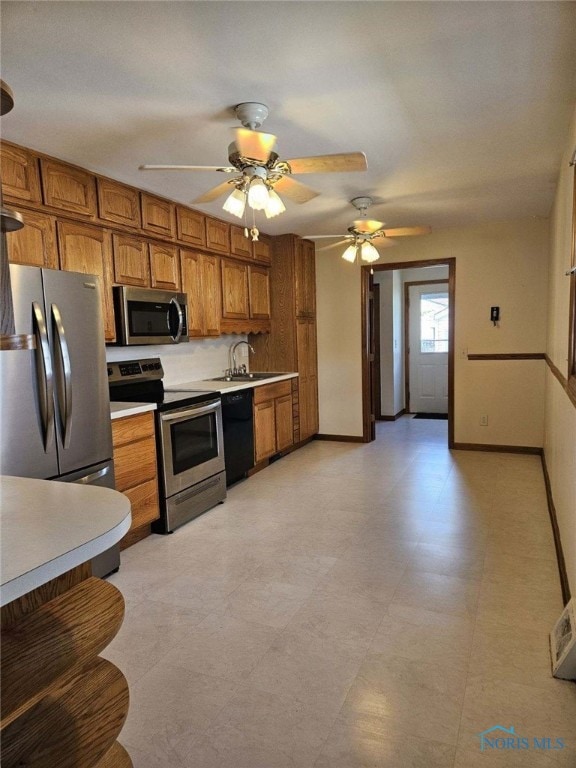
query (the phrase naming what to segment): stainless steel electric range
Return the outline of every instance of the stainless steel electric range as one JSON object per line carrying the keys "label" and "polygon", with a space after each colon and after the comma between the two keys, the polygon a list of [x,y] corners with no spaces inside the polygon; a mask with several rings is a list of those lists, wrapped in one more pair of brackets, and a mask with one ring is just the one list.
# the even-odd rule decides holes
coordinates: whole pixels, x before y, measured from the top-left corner
{"label": "stainless steel electric range", "polygon": [[111,401],[130,402],[155,402],[157,407],[155,414],[161,514],[160,520],[153,524],[153,530],[158,533],[170,533],[176,528],[203,513],[226,498],[226,486],[221,401],[220,393],[211,391],[165,391],[162,380],[164,373],[159,357],[108,363],[108,378]]}

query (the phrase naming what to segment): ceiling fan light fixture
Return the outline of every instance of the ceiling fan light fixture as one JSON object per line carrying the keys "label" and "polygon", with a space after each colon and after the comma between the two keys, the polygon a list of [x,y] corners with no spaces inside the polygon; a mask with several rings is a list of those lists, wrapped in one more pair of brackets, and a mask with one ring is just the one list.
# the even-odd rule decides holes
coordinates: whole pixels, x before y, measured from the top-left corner
{"label": "ceiling fan light fixture", "polygon": [[355,262],[357,254],[357,245],[354,243],[347,247],[347,249],[343,252],[342,257],[345,260],[351,263]]}
{"label": "ceiling fan light fixture", "polygon": [[246,201],[246,194],[244,190],[240,188],[236,188],[226,199],[223,205],[223,210],[239,218],[242,218],[245,209]]}
{"label": "ceiling fan light fixture", "polygon": [[370,242],[366,241],[361,244],[361,259],[369,263],[375,262],[379,259],[380,255],[376,248],[370,243]]}
{"label": "ceiling fan light fixture", "polygon": [[268,193],[269,197],[268,202],[264,210],[265,214],[268,219],[272,218],[282,213],[286,210],[285,206],[282,200],[278,194],[271,188],[269,188]]}
{"label": "ceiling fan light fixture", "polygon": [[252,177],[248,190],[247,200],[249,207],[255,210],[265,210],[269,202],[269,192],[267,186],[261,178],[257,177]]}

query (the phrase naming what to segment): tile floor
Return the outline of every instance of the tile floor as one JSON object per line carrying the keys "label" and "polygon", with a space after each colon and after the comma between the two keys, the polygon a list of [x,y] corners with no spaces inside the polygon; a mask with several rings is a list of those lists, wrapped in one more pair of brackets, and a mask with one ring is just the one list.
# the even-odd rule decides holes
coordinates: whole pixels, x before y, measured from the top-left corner
{"label": "tile floor", "polygon": [[[125,624],[105,654],[125,672],[131,688],[130,712],[121,736],[137,768],[491,768],[576,767],[576,685],[551,678],[547,634],[563,609],[540,462],[535,456],[447,451],[445,422],[404,418],[395,423],[378,423],[378,441],[367,445],[315,441],[230,490],[226,502],[167,537],[153,536],[123,553],[122,571],[110,578],[125,595],[127,606]],[[481,751],[478,733],[494,725],[513,726],[518,737],[566,739],[563,750]]]}

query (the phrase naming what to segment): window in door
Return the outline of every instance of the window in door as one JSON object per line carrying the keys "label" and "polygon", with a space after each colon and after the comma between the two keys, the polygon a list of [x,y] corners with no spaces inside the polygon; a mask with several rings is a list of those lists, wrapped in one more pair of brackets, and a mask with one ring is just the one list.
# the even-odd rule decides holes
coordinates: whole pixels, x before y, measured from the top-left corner
{"label": "window in door", "polygon": [[420,320],[421,330],[420,337],[421,353],[429,353],[448,352],[449,324],[449,305],[447,292],[421,293],[420,302]]}

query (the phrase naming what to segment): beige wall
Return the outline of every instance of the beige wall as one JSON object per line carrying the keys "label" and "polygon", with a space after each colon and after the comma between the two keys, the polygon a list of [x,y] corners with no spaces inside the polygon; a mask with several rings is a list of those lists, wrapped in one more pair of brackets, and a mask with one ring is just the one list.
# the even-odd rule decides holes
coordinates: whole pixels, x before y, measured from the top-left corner
{"label": "beige wall", "polygon": [[[455,392],[455,438],[457,442],[541,447],[543,443],[544,419],[544,361],[521,361],[508,363],[467,361],[466,353],[545,352],[546,345],[548,221],[526,219],[441,230],[425,237],[405,238],[383,258],[397,262],[456,257]],[[337,253],[332,252],[317,254],[318,329],[320,432],[330,434],[362,435],[361,393],[361,341],[360,267],[343,261]],[[492,326],[489,315],[491,305],[501,306],[501,323],[497,329]],[[479,427],[479,417],[484,414],[489,416],[489,426]]]}
{"label": "beige wall", "polygon": [[[558,381],[548,368],[546,376],[546,410],[544,450],[572,595],[576,595],[576,409]],[[548,336],[547,352],[552,361],[565,377],[568,373],[569,293],[569,278],[564,274],[570,267],[571,250],[572,206],[574,170],[569,167],[569,161],[576,146],[576,116],[575,112],[562,161],[554,206],[552,210],[550,232],[550,262]]]}

